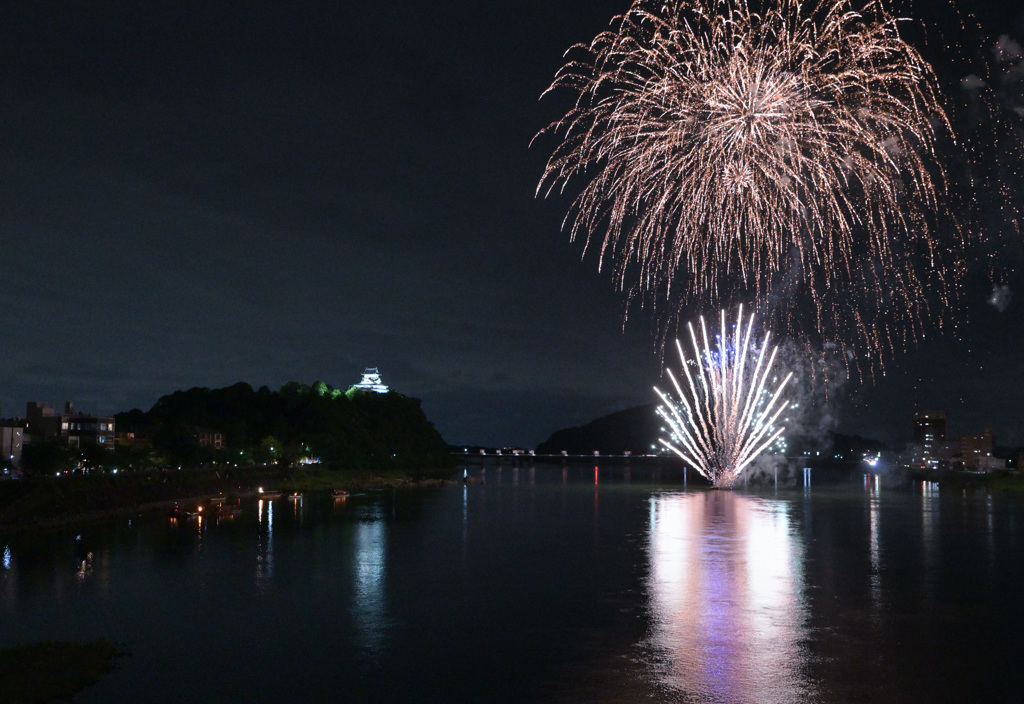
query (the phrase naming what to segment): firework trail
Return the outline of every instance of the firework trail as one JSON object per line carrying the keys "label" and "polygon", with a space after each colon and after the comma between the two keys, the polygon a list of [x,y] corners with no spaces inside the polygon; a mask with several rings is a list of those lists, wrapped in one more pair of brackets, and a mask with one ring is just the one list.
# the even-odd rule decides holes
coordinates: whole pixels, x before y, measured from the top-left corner
{"label": "firework trail", "polygon": [[1001,312],[1010,304],[1008,280],[1019,286],[1021,266],[1024,262],[1024,243],[1021,224],[1024,220],[1024,119],[1024,48],[1010,36],[1001,34],[991,47],[991,61],[986,65],[974,66],[979,72],[965,75],[960,82],[959,97],[963,99],[951,112],[962,146],[951,169],[952,191],[960,195],[963,218],[977,230],[980,253],[971,262],[972,268],[983,270],[990,283],[992,295],[990,302]]}
{"label": "firework trail", "polygon": [[700,342],[691,323],[688,327],[694,357],[688,360],[682,346],[676,341],[686,385],[681,385],[671,371],[667,370],[677,395],[673,398],[655,388],[663,403],[657,412],[671,427],[671,440],[660,439],[662,443],[717,487],[731,486],[746,466],[777,439],[785,429],[774,424],[789,405],[788,401],[779,402],[783,390],[790,379],[791,373],[773,390],[765,387],[771,376],[777,348],[772,348],[766,361],[768,335],[761,344],[752,339],[754,316],[750,316],[744,329],[743,311],[741,306],[732,334],[727,330],[725,310],[721,314],[721,326],[715,350],[711,347],[704,317],[700,318]]}
{"label": "firework trail", "polygon": [[600,242],[600,261],[610,260],[619,286],[640,303],[664,308],[676,326],[687,307],[754,299],[765,322],[817,343],[862,344],[873,354],[900,348],[924,334],[927,324],[951,303],[954,273],[930,235],[946,181],[935,154],[937,131],[948,133],[948,121],[937,99],[934,75],[926,61],[898,35],[897,21],[873,0],[858,10],[851,0],[766,0],[757,8],[744,0],[638,0],[588,45],[576,45],[548,91],[567,90],[576,98],[567,113],[539,134],[559,137],[537,189],[546,195],[580,179],[581,189],[565,220],[572,236]]}

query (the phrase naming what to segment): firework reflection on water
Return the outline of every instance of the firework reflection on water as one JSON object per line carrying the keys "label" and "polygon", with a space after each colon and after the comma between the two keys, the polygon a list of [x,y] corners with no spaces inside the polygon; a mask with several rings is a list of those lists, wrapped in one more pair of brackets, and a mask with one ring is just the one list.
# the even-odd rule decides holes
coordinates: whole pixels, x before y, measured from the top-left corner
{"label": "firework reflection on water", "polygon": [[686,693],[686,701],[798,703],[817,700],[813,683],[805,676],[808,606],[803,597],[805,592],[802,542],[794,532],[787,504],[728,492],[698,492],[683,494],[667,494],[651,498],[649,591],[653,626],[646,645],[653,675],[673,692]]}

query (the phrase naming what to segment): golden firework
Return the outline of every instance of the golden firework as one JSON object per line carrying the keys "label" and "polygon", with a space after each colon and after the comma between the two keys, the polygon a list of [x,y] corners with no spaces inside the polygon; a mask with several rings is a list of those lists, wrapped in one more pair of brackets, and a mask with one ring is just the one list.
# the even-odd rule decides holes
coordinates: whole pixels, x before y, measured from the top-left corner
{"label": "golden firework", "polygon": [[720,305],[751,298],[768,323],[845,347],[861,342],[877,353],[916,338],[950,301],[953,255],[940,250],[932,236],[944,189],[944,173],[936,155],[937,130],[949,131],[930,66],[899,34],[896,21],[878,1],[856,6],[853,0],[767,0],[759,5],[741,0],[638,0],[589,44],[573,47],[549,90],[569,90],[576,98],[566,114],[543,131],[559,138],[537,190],[546,194],[580,180],[581,188],[566,219],[572,237],[600,243],[600,262],[611,261],[619,285],[644,302],[671,301],[667,308],[676,317],[686,304]]}

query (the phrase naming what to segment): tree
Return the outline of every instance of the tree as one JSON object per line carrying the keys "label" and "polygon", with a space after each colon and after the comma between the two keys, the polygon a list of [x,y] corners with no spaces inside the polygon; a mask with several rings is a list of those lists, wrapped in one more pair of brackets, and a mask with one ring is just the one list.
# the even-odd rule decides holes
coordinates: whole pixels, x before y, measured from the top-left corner
{"label": "tree", "polygon": [[69,469],[75,464],[76,455],[67,447],[57,442],[47,441],[24,445],[22,459],[22,469],[26,475],[35,476],[50,476]]}
{"label": "tree", "polygon": [[284,454],[284,448],[280,440],[270,435],[263,438],[260,442],[257,457],[258,461],[262,463],[269,463],[277,461]]}

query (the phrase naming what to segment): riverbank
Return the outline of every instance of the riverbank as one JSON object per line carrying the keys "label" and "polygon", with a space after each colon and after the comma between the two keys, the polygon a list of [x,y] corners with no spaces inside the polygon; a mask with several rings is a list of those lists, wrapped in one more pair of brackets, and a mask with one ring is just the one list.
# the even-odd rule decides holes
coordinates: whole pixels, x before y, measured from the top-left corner
{"label": "riverbank", "polygon": [[989,479],[986,483],[990,488],[1017,493],[1024,493],[1024,477],[1019,475],[999,474]]}
{"label": "riverbank", "polygon": [[985,473],[979,473],[951,470],[915,470],[907,473],[907,477],[912,481],[927,481],[960,488],[972,488],[979,487],[1016,493],[1024,493],[1024,477],[1018,474],[1005,472]]}
{"label": "riverbank", "polygon": [[97,474],[0,482],[0,535],[98,521],[116,517],[165,509],[176,502],[197,502],[216,495],[243,497],[253,495],[260,488],[291,492],[339,489],[351,492],[385,488],[398,489],[453,481],[454,471],[448,468],[410,472],[406,470],[359,470],[316,467],[282,470],[276,467],[246,467],[227,470],[190,469],[118,474]]}
{"label": "riverbank", "polygon": [[78,692],[97,681],[102,675],[110,671],[114,659],[126,654],[105,639],[89,643],[45,642],[19,648],[0,648],[0,685],[3,701],[12,704],[38,704],[59,700],[69,700]]}

